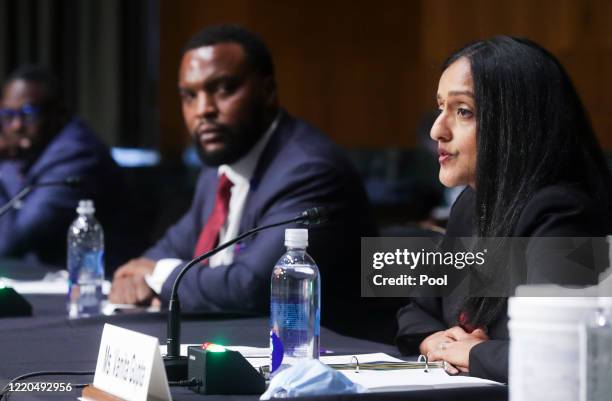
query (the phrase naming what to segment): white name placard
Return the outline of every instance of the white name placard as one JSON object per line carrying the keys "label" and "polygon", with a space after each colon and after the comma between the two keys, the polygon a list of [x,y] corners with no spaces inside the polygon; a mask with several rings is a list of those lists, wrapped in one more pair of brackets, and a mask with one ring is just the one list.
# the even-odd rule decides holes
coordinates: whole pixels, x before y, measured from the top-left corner
{"label": "white name placard", "polygon": [[157,400],[170,401],[171,398],[166,375],[159,350],[159,346],[157,338],[108,324],[105,324],[102,335],[96,367],[93,385],[97,388],[128,401],[138,401]]}

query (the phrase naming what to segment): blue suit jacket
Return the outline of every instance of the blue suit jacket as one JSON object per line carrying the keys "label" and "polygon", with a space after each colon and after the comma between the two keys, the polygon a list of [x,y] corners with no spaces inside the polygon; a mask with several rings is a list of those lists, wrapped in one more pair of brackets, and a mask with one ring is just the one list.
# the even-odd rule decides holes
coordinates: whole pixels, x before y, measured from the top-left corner
{"label": "blue suit jacket", "polygon": [[[284,114],[275,133],[271,137],[261,156],[251,182],[250,190],[240,224],[240,232],[295,216],[310,207],[327,206],[336,211],[328,223],[309,228],[309,253],[319,265],[322,281],[322,301],[324,308],[335,300],[349,296],[359,299],[359,263],[360,237],[376,233],[369,205],[358,174],[340,149],[323,134],[305,122]],[[183,310],[233,310],[267,312],[269,308],[270,278],[273,266],[284,252],[284,226],[261,232],[235,247],[235,258],[233,264],[212,268],[202,265],[192,268],[182,280],[179,291]],[[146,252],[145,256],[155,260],[171,257],[187,260],[192,259],[197,238],[212,210],[217,182],[217,169],[205,168],[201,173],[191,208],[165,235],[157,244]],[[180,269],[175,269],[163,286],[161,297],[163,301],[168,301],[174,280]],[[348,285],[349,280],[354,281],[354,285]]]}
{"label": "blue suit jacket", "polygon": [[66,255],[66,241],[67,229],[76,216],[75,209],[80,199],[93,199],[97,210],[96,214],[106,229],[108,224],[107,212],[118,209],[112,204],[118,198],[123,187],[118,168],[112,159],[107,148],[81,120],[75,118],[65,125],[30,166],[24,166],[21,161],[11,160],[0,160],[0,204],[5,204],[25,186],[38,183],[65,179],[69,177],[80,177],[82,182],[76,189],[64,186],[43,187],[35,189],[23,200],[21,208],[12,210],[6,215],[0,218],[0,256],[15,257],[24,257],[48,264],[64,264]]}

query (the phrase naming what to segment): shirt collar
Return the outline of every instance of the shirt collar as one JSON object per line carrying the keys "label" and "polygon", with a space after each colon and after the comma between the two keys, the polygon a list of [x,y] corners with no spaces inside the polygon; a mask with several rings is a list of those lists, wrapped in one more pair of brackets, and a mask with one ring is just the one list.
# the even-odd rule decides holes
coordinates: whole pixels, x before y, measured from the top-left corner
{"label": "shirt collar", "polygon": [[265,147],[278,125],[281,115],[280,110],[264,134],[249,151],[247,154],[232,164],[224,164],[218,167],[218,176],[225,174],[234,185],[247,184],[249,183],[252,177],[259,159]]}

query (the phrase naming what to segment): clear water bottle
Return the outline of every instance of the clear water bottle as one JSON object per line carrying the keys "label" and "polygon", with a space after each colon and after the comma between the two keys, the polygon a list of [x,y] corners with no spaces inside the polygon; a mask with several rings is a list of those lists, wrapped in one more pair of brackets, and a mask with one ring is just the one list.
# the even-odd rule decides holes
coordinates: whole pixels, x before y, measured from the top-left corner
{"label": "clear water bottle", "polygon": [[273,270],[271,281],[271,313],[270,320],[271,376],[303,359],[319,358],[320,318],[320,277],[318,268],[314,261],[306,252],[308,244],[308,229],[285,229],[285,244],[288,250],[279,260]]}
{"label": "clear water bottle", "polygon": [[94,216],[95,208],[92,200],[81,200],[77,208],[78,217],[74,221],[68,230],[67,243],[67,260],[69,276],[68,303],[68,314],[70,318],[86,317],[100,314],[103,297],[102,288],[104,277],[104,234],[101,226]]}
{"label": "clear water bottle", "polygon": [[589,316],[581,327],[580,334],[581,351],[580,354],[581,359],[580,363],[581,379],[581,395],[580,399],[583,401],[600,401],[609,400],[612,393],[612,382],[611,378],[612,366],[612,298],[608,297],[599,297],[599,308]]}

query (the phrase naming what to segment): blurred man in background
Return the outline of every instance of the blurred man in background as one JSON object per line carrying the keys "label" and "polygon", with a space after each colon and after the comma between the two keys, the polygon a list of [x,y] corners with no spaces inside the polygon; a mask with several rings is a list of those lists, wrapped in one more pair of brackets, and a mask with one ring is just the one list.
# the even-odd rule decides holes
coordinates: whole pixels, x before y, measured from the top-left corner
{"label": "blurred man in background", "polygon": [[4,82],[0,112],[1,133],[0,138],[0,205],[4,205],[25,187],[47,182],[78,178],[78,185],[57,185],[37,188],[0,218],[0,257],[24,258],[47,264],[64,265],[66,252],[66,234],[69,225],[76,216],[75,209],[80,199],[93,199],[97,209],[96,214],[107,231],[107,237],[114,237],[110,211],[118,214],[118,206],[113,204],[122,193],[123,187],[118,168],[112,159],[106,146],[98,139],[87,125],[76,117],[71,117],[64,104],[57,79],[46,69],[36,66],[24,66],[11,74]]}

